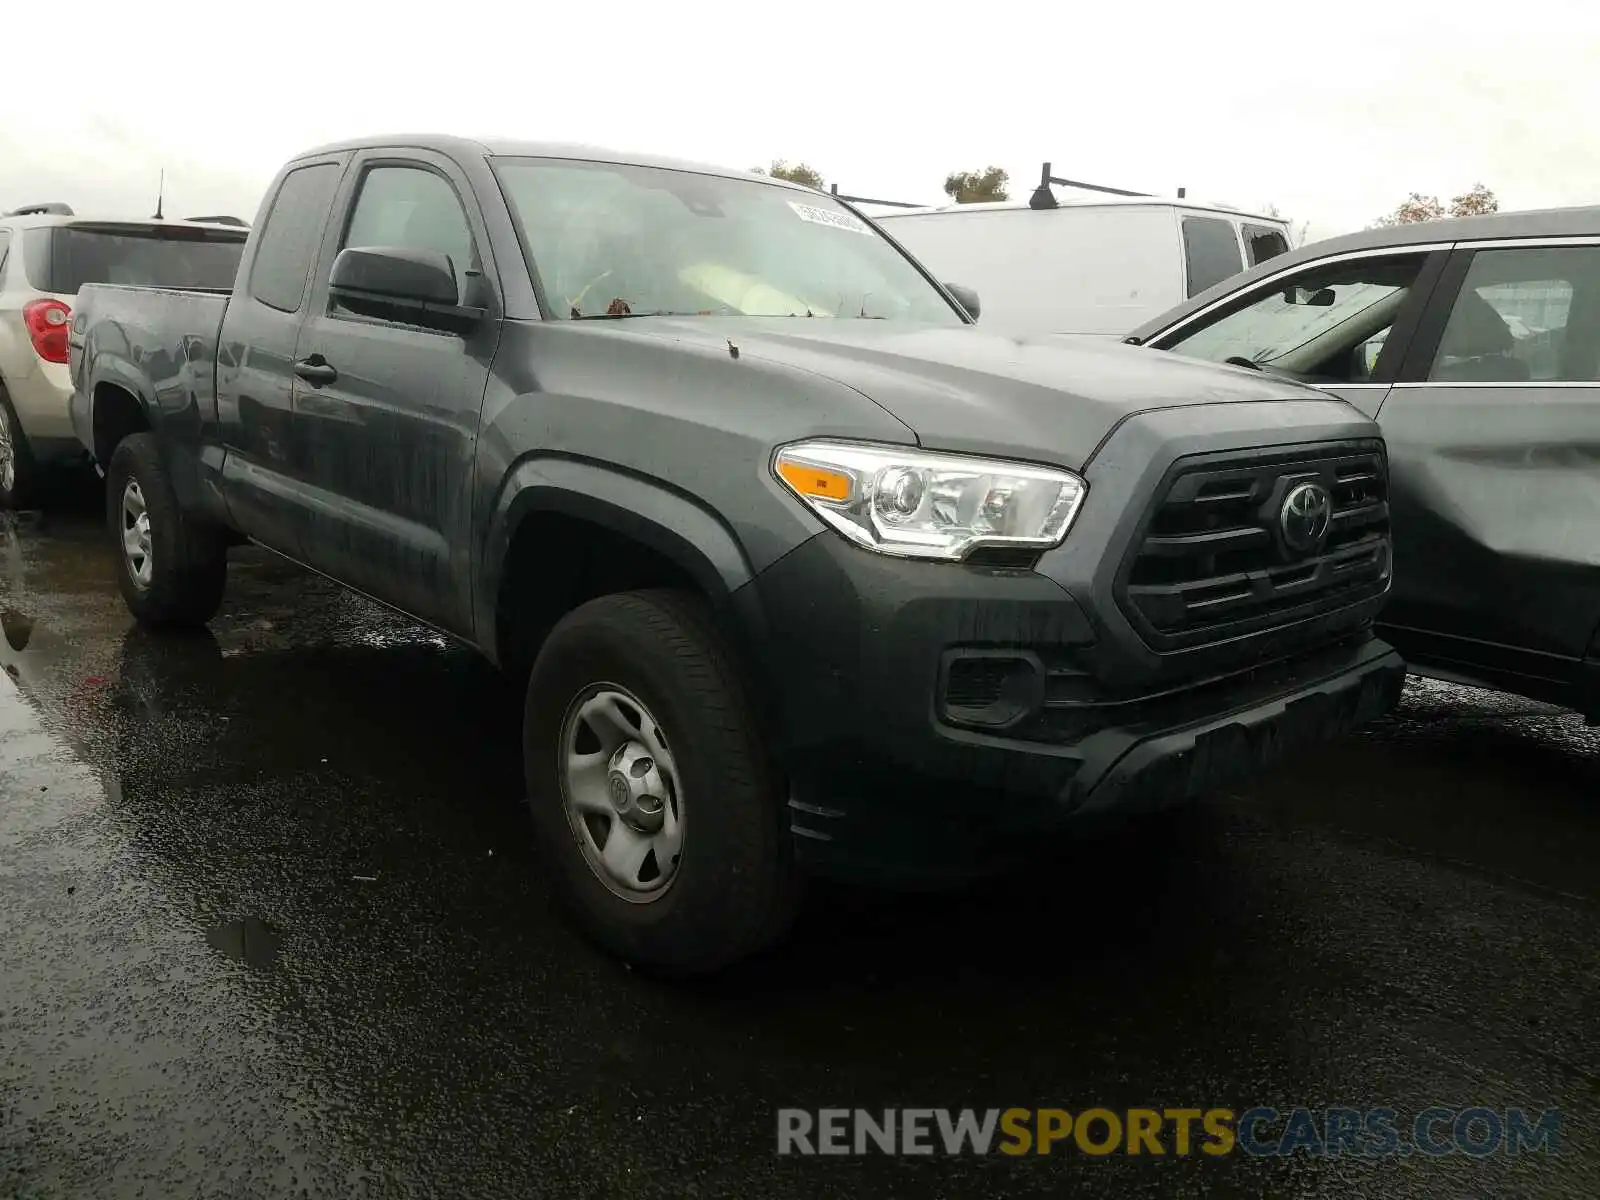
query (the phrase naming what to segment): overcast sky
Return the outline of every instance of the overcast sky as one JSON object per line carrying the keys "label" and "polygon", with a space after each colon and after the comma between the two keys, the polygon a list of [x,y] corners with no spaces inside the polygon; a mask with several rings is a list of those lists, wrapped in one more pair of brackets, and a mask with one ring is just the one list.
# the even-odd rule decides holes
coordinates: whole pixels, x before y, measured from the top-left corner
{"label": "overcast sky", "polygon": [[30,99],[0,108],[0,207],[62,199],[79,211],[142,217],[153,210],[158,171],[166,167],[168,216],[229,212],[252,220],[263,189],[284,157],[314,144],[366,133],[431,131],[590,142],[749,167],[778,157],[809,162],[844,191],[933,203],[949,170],[1003,165],[1023,199],[1046,158],[1065,176],[1252,207],[1273,203],[1321,237],[1364,226],[1414,189],[1448,198],[1482,180],[1509,209],[1600,201],[1600,6],[1552,3],[1439,7],[1406,1],[1260,5],[1139,3],[1101,6],[1097,16],[1063,4],[818,3],[514,3],[495,0],[446,4],[220,0],[173,9],[125,0],[74,0],[63,26],[5,58],[6,93]]}

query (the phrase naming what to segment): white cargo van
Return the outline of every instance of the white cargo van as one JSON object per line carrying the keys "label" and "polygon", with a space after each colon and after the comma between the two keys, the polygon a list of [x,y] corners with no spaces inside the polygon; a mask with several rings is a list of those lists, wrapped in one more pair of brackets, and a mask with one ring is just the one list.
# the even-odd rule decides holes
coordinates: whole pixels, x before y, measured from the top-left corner
{"label": "white cargo van", "polygon": [[887,233],[923,262],[938,279],[963,285],[978,294],[982,325],[1017,334],[1062,333],[1119,336],[1226,278],[1289,249],[1289,231],[1284,220],[1217,206],[1095,188],[1116,193],[1083,200],[1055,200],[1047,163],[1042,184],[1030,201],[960,204],[872,215]]}

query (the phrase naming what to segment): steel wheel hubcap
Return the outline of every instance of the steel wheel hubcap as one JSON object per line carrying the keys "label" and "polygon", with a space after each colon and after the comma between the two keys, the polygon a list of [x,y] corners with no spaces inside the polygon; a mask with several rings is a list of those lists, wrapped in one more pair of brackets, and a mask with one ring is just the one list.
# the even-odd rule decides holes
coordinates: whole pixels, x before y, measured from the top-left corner
{"label": "steel wheel hubcap", "polygon": [[142,490],[137,480],[130,478],[125,487],[121,503],[121,539],[125,561],[130,576],[140,588],[149,587],[153,574],[153,557],[150,520]]}
{"label": "steel wheel hubcap", "polygon": [[610,891],[629,902],[647,903],[660,897],[675,879],[681,856],[683,833],[682,798],[677,765],[655,718],[632,694],[614,684],[596,684],[584,690],[569,706],[562,725],[559,771],[563,803],[572,833],[590,868]]}

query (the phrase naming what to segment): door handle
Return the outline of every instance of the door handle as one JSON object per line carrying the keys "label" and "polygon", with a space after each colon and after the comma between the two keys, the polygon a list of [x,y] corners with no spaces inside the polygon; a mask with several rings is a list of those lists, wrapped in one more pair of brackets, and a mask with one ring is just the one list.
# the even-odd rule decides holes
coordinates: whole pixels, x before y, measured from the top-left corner
{"label": "door handle", "polygon": [[314,386],[319,386],[333,382],[338,378],[338,372],[319,355],[314,355],[309,358],[296,361],[293,365],[294,374]]}

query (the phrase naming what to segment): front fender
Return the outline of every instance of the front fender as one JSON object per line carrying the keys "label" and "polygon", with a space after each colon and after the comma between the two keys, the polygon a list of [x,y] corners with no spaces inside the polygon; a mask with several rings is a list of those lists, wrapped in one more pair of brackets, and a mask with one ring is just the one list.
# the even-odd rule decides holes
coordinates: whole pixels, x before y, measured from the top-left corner
{"label": "front fender", "polygon": [[508,473],[495,500],[477,570],[476,623],[478,644],[490,653],[498,645],[496,603],[512,538],[521,521],[534,512],[556,512],[586,520],[644,544],[681,568],[718,609],[727,609],[731,599],[754,575],[751,563],[726,522],[693,498],[657,482],[583,459],[550,456],[523,460]]}

